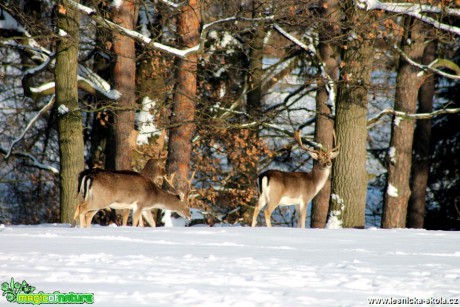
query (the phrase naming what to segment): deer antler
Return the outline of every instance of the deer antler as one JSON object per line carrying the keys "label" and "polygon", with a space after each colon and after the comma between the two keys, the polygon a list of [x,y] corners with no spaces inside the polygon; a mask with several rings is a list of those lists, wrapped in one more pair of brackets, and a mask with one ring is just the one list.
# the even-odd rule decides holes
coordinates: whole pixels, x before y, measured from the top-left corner
{"label": "deer antler", "polygon": [[[331,152],[337,152],[340,147],[340,144],[337,143],[336,134],[334,129],[332,130],[333,138],[333,145],[332,144],[333,148],[332,147]],[[337,145],[336,147],[333,146]]]}
{"label": "deer antler", "polygon": [[311,149],[303,144],[301,138],[301,134],[300,130],[296,130],[294,134],[294,138],[298,143],[301,147],[303,149],[316,154],[319,154],[319,151],[312,149]]}
{"label": "deer antler", "polygon": [[177,191],[177,190],[174,185],[173,182],[174,178],[176,173],[173,173],[170,177],[169,179],[167,175],[163,176],[164,180],[168,183],[170,187]]}

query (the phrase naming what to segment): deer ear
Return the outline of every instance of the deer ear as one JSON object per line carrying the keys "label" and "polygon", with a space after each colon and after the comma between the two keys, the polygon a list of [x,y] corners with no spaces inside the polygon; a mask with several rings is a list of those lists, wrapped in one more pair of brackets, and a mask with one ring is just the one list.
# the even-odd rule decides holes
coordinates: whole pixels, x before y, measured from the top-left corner
{"label": "deer ear", "polygon": [[318,160],[319,156],[318,155],[316,152],[307,151],[314,160]]}
{"label": "deer ear", "polygon": [[339,151],[334,151],[336,152],[331,152],[330,158],[333,159],[337,157],[339,153]]}
{"label": "deer ear", "polygon": [[185,200],[185,194],[182,192],[180,192],[179,195],[180,200],[183,201]]}

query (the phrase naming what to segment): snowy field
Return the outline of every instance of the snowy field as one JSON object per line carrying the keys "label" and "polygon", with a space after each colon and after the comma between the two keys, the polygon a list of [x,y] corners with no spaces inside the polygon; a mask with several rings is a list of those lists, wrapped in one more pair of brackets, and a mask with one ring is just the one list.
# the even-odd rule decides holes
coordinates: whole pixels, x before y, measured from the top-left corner
{"label": "snowy field", "polygon": [[[436,232],[421,230],[323,230],[280,228],[217,227],[165,228],[97,227],[90,229],[70,228],[66,225],[41,225],[37,226],[0,226],[0,283],[7,285],[13,277],[16,282],[24,281],[36,288],[34,293],[41,291],[45,293],[94,293],[94,306],[364,306],[368,306],[372,299],[411,299],[426,299],[424,306],[445,302],[460,303],[460,232]],[[15,306],[6,301],[6,297],[0,296],[0,306]]]}

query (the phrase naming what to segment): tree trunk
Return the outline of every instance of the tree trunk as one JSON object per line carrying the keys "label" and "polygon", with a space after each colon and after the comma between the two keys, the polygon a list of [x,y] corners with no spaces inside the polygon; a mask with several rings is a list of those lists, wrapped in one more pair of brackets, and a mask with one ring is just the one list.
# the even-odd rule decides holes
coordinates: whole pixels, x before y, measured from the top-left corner
{"label": "tree trunk", "polygon": [[[412,152],[412,146],[414,133],[415,121],[394,117],[392,123],[392,133],[388,158],[388,171],[385,196],[383,209],[382,224],[382,228],[402,228],[406,226],[407,208],[410,195],[410,188],[409,184],[411,168]],[[416,109],[418,92],[423,80],[418,75],[420,69],[408,63],[402,56],[396,83],[395,103],[394,110],[410,113],[415,113]],[[403,43],[402,50],[412,59],[417,62],[421,62],[424,48],[425,32],[425,28],[422,23],[412,18],[408,18],[406,24],[406,31]],[[410,42],[409,46],[406,42]]]}
{"label": "tree trunk", "polygon": [[372,68],[375,31],[368,13],[357,8],[352,0],[342,4],[345,17],[345,38],[351,38],[345,42],[341,64],[343,68],[340,74],[339,87],[336,106],[336,114],[335,129],[340,146],[340,152],[333,165],[332,176],[332,196],[330,217],[333,216],[340,221],[342,227],[364,227],[367,185],[366,157],[368,90],[370,86],[370,77]]}
{"label": "tree trunk", "polygon": [[[134,41],[132,39],[114,32],[113,41],[113,48],[116,58],[113,70],[113,76],[114,86],[122,95],[118,102],[118,110],[115,115],[114,123],[115,145],[115,168],[120,170],[123,169],[131,169],[132,149],[132,139],[134,131],[135,99],[136,98],[135,91],[136,58]],[[114,6],[111,11],[112,19],[114,22],[128,29],[133,29],[135,25],[135,19],[136,5],[135,1],[123,1],[122,5],[118,8]]]}
{"label": "tree trunk", "polygon": [[[176,186],[179,191],[187,192],[188,189],[187,182],[190,165],[192,149],[192,138],[195,132],[195,114],[197,82],[196,76],[198,56],[194,54],[185,59],[177,59],[177,83],[174,96],[173,107],[171,122],[172,127],[170,133],[168,145],[169,155],[168,154],[167,173],[169,174],[176,173],[175,178]],[[199,29],[201,21],[199,0],[190,0],[187,5],[183,5],[177,21],[177,28],[180,47],[190,47],[196,45],[199,41]]]}
{"label": "tree trunk", "polygon": [[58,112],[58,122],[60,165],[60,183],[61,223],[69,223],[73,220],[73,216],[77,203],[77,199],[78,173],[84,169],[84,149],[83,140],[82,117],[79,110],[77,77],[78,63],[79,39],[79,14],[67,5],[67,0],[59,1],[57,23],[60,33],[66,33],[66,35],[61,35],[57,45],[56,55],[55,78],[56,85],[55,89],[56,101],[56,105]]}
{"label": "tree trunk", "polygon": [[[427,186],[429,174],[430,164],[431,120],[430,119],[417,120],[414,135],[413,152],[412,175],[411,188],[412,192],[409,204],[409,208],[408,227],[415,228],[424,228],[425,203]],[[436,79],[432,73],[422,85],[419,92],[419,102],[418,113],[432,113]],[[422,64],[427,65],[433,62],[436,58],[436,42],[430,42],[424,49]]]}
{"label": "tree trunk", "polygon": [[[324,28],[320,28],[319,39],[319,54],[326,72],[331,79],[325,79],[322,75],[318,80],[318,89],[316,95],[316,106],[315,141],[328,148],[332,148],[332,132],[334,124],[331,118],[332,114],[332,107],[335,101],[330,101],[330,97],[336,97],[338,74],[338,62],[339,56],[337,46],[331,41],[339,35],[339,27],[340,15],[337,0],[325,0],[323,4],[328,6],[321,15],[327,20],[324,24]],[[311,228],[324,228],[326,224],[331,192],[331,180],[330,176],[321,190],[312,201]],[[332,90],[334,95],[329,95]],[[334,82],[333,87],[330,81]]]}
{"label": "tree trunk", "polygon": [[[261,117],[263,92],[262,94],[263,69],[264,41],[266,36],[265,25],[264,21],[259,21],[254,28],[249,45],[248,76],[247,84],[248,88],[246,109],[249,116],[248,122],[258,121]],[[258,155],[252,154],[246,154],[247,152],[243,150],[243,156],[240,161],[245,161],[246,167],[242,174],[238,174],[239,186],[245,188],[254,184],[254,180],[257,176]],[[252,1],[252,18],[262,18],[266,7],[266,0]],[[253,212],[253,207],[248,204],[250,206],[241,206],[241,210],[240,214],[243,218],[243,224],[251,224]],[[256,143],[259,137],[259,128],[255,127],[249,131],[247,148],[251,148]]]}

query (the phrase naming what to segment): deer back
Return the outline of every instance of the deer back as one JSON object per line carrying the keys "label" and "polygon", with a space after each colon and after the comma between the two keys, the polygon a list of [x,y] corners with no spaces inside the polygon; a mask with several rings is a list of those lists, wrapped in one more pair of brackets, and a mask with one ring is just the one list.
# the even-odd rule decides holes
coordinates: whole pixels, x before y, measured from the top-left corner
{"label": "deer back", "polygon": [[[316,191],[315,179],[312,172],[285,172],[277,170],[270,170],[261,174],[258,179],[259,193],[269,193],[269,195],[278,195],[290,198],[298,198],[304,195],[308,198],[313,197]],[[267,191],[263,191],[263,181],[265,177],[266,183]]]}

